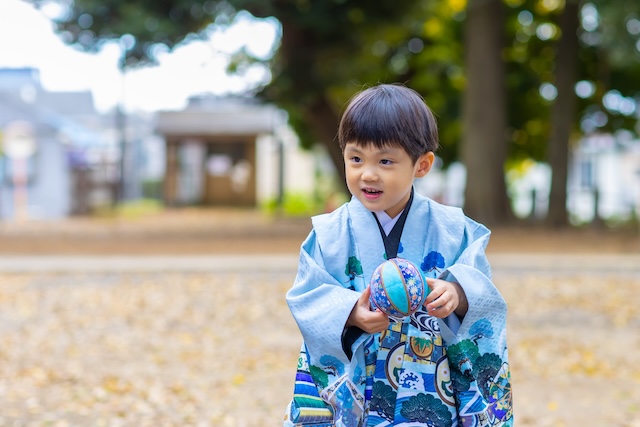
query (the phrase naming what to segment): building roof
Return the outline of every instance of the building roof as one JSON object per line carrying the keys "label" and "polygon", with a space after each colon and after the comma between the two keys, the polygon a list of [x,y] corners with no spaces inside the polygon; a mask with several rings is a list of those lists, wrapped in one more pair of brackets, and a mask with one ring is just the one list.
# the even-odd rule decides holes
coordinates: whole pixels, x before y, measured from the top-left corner
{"label": "building roof", "polygon": [[36,127],[38,134],[53,134],[59,126],[57,117],[25,103],[18,97],[13,94],[0,92],[0,129],[4,128],[8,123],[16,121],[24,121],[32,123]]}
{"label": "building roof", "polygon": [[60,114],[71,116],[92,115],[96,114],[92,91],[67,92],[56,92],[38,91],[37,96],[35,101],[42,107],[55,111]]}
{"label": "building roof", "polygon": [[0,93],[9,94],[27,104],[34,104],[43,109],[55,112],[62,115],[69,116],[95,115],[96,113],[92,92],[88,90],[70,92],[66,91],[52,92],[46,91],[41,84],[38,70],[34,68],[0,68]]}
{"label": "building roof", "polygon": [[255,135],[265,133],[270,133],[284,121],[284,112],[273,105],[259,103],[255,100],[243,98],[223,98],[202,97],[191,99],[189,104],[183,111],[167,111],[158,113],[157,122],[157,132],[166,135]]}
{"label": "building roof", "polygon": [[35,87],[40,87],[40,82],[39,71],[34,68],[0,68],[0,91],[18,91],[25,85],[31,85]]}
{"label": "building roof", "polygon": [[38,137],[57,137],[62,133],[70,138],[70,144],[84,145],[99,144],[103,141],[99,133],[91,130],[71,117],[44,106],[39,102],[32,103],[24,101],[18,94],[6,92],[0,90],[0,129],[4,128],[7,124],[16,121],[25,121],[30,123],[35,127]]}

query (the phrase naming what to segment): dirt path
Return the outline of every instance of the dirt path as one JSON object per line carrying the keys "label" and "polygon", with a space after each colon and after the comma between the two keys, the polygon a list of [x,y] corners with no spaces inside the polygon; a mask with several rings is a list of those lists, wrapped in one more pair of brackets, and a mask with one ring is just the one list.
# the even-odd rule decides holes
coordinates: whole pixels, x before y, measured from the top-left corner
{"label": "dirt path", "polygon": [[[136,218],[74,218],[53,222],[32,222],[24,224],[0,223],[0,254],[218,254],[265,253],[297,253],[311,226],[309,218],[280,218],[265,216],[254,210],[209,209],[179,209]],[[640,253],[640,229],[608,230],[574,230],[554,231],[537,228],[493,228],[489,252],[564,253]]]}

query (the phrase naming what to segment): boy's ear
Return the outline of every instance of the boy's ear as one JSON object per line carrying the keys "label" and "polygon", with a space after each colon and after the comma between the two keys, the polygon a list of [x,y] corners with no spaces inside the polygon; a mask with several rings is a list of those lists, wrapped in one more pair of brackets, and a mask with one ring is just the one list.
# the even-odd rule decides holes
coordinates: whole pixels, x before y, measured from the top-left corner
{"label": "boy's ear", "polygon": [[417,161],[417,167],[415,175],[416,178],[424,177],[430,170],[434,162],[435,157],[433,152],[428,152],[421,156]]}

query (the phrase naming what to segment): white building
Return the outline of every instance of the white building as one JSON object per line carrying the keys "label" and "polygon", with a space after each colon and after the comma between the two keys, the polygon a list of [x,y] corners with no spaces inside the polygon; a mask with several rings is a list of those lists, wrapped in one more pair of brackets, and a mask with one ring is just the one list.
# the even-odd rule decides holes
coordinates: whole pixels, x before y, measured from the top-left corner
{"label": "white building", "polygon": [[315,158],[312,153],[301,150],[296,136],[287,124],[285,113],[274,106],[258,103],[255,99],[202,97],[192,99],[185,110],[160,112],[157,118],[157,131],[166,141],[166,165],[164,189],[164,200],[167,205],[254,206],[271,199],[282,197],[284,192],[312,192],[315,184]]}
{"label": "white building", "polygon": [[[640,218],[640,140],[628,140],[622,141],[609,134],[595,134],[583,137],[571,152],[568,168],[567,193],[567,207],[572,222],[576,224],[588,223],[598,218],[611,221],[626,221],[632,218]],[[532,217],[538,219],[545,218],[548,208],[551,176],[553,172],[547,164],[530,161],[521,171],[512,171],[507,177],[514,210],[517,216],[524,218]]]}
{"label": "white building", "polygon": [[[75,117],[75,112],[84,117],[95,116],[91,92],[59,93],[47,92],[41,87],[37,70],[29,68],[14,69],[0,69],[0,218],[20,218],[47,219],[64,217],[75,211],[74,177],[72,171],[75,159],[72,155],[72,147],[91,143],[101,136]],[[11,129],[17,127],[28,128],[33,149],[24,159],[11,154]],[[26,177],[20,177],[20,169],[26,171]]]}
{"label": "white building", "polygon": [[583,138],[577,148],[573,151],[569,170],[568,189],[569,193],[568,206],[570,211],[578,222],[588,222],[593,220],[596,216],[605,219],[625,221],[633,217],[640,218],[640,140],[621,141],[608,134],[597,134]]}

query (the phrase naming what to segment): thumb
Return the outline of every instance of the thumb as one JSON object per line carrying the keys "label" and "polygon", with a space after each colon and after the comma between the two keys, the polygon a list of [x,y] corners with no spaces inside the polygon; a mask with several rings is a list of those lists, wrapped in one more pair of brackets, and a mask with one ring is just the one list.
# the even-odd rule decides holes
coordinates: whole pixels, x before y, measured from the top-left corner
{"label": "thumb", "polygon": [[358,305],[359,305],[368,309],[369,310],[371,310],[375,308],[375,304],[372,303],[371,298],[371,290],[369,286],[367,286],[362,293],[358,301]]}
{"label": "thumb", "polygon": [[371,293],[371,291],[370,286],[367,286],[362,293],[360,297],[361,302],[362,301],[366,301],[368,303]]}

